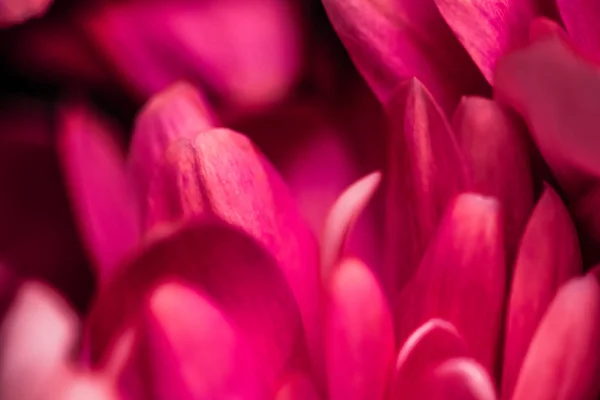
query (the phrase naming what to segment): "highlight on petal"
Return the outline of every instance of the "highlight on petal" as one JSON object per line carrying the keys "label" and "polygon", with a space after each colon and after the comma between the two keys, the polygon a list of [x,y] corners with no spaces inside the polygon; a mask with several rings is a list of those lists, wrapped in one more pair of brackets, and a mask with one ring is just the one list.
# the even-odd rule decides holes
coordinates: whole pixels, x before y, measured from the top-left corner
{"label": "highlight on petal", "polygon": [[418,80],[413,79],[402,84],[386,108],[392,124],[389,163],[389,169],[385,175],[387,192],[385,212],[386,217],[384,259],[384,282],[391,285],[393,291],[398,290],[411,277],[418,265],[449,202],[457,195],[470,187],[468,167],[461,153],[450,126],[443,114],[429,93]]}
{"label": "highlight on petal", "polygon": [[592,274],[584,277],[574,278],[563,285],[550,305],[533,338],[524,361],[515,388],[513,399],[517,400],[568,399],[592,399],[597,397],[600,392],[600,344],[598,340],[600,333],[600,284]]}
{"label": "highlight on petal", "polygon": [[227,129],[213,129],[198,135],[194,141],[184,140],[173,145],[169,150],[164,163],[157,169],[156,178],[150,189],[148,212],[149,227],[158,222],[177,220],[197,215],[209,215],[223,220],[241,229],[259,241],[277,261],[299,306],[313,363],[321,358],[318,308],[320,299],[320,292],[317,243],[299,212],[295,201],[279,175],[255,146],[245,136]]}
{"label": "highlight on petal", "polygon": [[307,376],[300,374],[295,374],[286,379],[277,392],[275,396],[275,400],[319,400],[320,396],[318,395],[315,387]]}
{"label": "highlight on petal", "polygon": [[206,294],[248,341],[265,367],[265,377],[271,391],[286,368],[303,353],[304,348],[302,327],[297,304],[279,266],[260,244],[244,233],[224,222],[210,218],[191,220],[178,228],[171,229],[159,237],[145,244],[128,264],[121,268],[111,281],[101,289],[91,311],[86,329],[93,363],[104,362],[116,348],[120,335],[126,332],[131,322],[141,311],[148,292],[165,278],[173,277],[196,287]]}
{"label": "highlight on petal", "polygon": [[533,212],[524,232],[516,261],[509,301],[506,326],[502,382],[502,393],[504,398],[510,398],[530,342],[547,308],[559,287],[568,280],[582,272],[582,263],[577,233],[568,213],[561,200],[551,187],[547,185]]}
{"label": "highlight on petal", "polygon": [[433,367],[449,359],[468,355],[467,345],[451,323],[439,319],[431,319],[413,332],[400,349],[397,359],[396,365],[391,388],[391,399],[410,398],[415,395],[414,390],[418,390],[417,382]]}
{"label": "highlight on petal", "polygon": [[393,325],[391,314],[388,308],[386,299],[376,279],[365,264],[356,259],[346,259],[333,274],[329,286],[329,296],[325,319],[325,349],[329,399],[334,400],[343,400],[382,399],[386,392],[393,361],[394,344]]}
{"label": "highlight on petal", "polygon": [[395,309],[398,342],[402,343],[414,329],[431,318],[441,318],[453,324],[463,336],[472,352],[475,359],[481,363],[492,373],[496,364],[496,358],[500,343],[505,294],[505,267],[499,207],[495,200],[471,193],[459,195],[449,207],[414,276],[400,292]]}
{"label": "highlight on petal", "polygon": [[32,18],[39,17],[47,11],[53,0],[0,0],[0,27],[21,23]]}
{"label": "highlight on petal", "polygon": [[416,77],[427,87],[446,112],[452,112],[462,93],[472,93],[486,87],[484,81],[466,52],[460,45],[440,15],[433,1],[419,1],[405,0],[389,1],[367,0],[322,0],[331,22],[357,68],[378,98],[384,104],[388,102],[402,80]]}
{"label": "highlight on petal", "polygon": [[434,0],[441,14],[449,25],[488,81],[492,83],[493,73],[497,60],[509,51],[527,43],[530,23],[538,13],[535,0],[476,0],[472,1],[454,0]]}
{"label": "highlight on petal", "polygon": [[562,19],[571,38],[578,46],[600,60],[600,28],[597,21],[600,20],[600,4],[594,0],[557,0],[557,5]]}
{"label": "highlight on petal", "polygon": [[82,106],[65,108],[61,116],[61,128],[59,140],[59,147],[63,169],[72,201],[85,244],[89,251],[101,280],[106,280],[116,267],[138,242],[140,235],[139,213],[126,175],[124,156],[117,145],[115,135],[110,131],[109,126]]}
{"label": "highlight on petal", "polygon": [[345,243],[348,235],[353,227],[354,223],[373,196],[378,187],[381,180],[381,172],[374,172],[357,181],[345,190],[338,198],[331,208],[326,220],[321,242],[321,273],[322,279],[326,282],[334,267],[340,260],[343,256]]}
{"label": "highlight on petal", "polygon": [[525,139],[526,128],[516,117],[494,101],[476,97],[464,97],[453,118],[453,125],[464,154],[473,172],[474,188],[478,193],[494,197],[499,201],[502,210],[504,231],[504,241],[507,252],[507,260],[512,263],[517,250],[519,240],[534,204],[533,184],[528,149]]}
{"label": "highlight on petal", "polygon": [[133,134],[128,162],[128,170],[133,182],[137,187],[139,201],[143,204],[146,200],[148,187],[157,165],[161,162],[168,147],[173,141],[183,138],[193,139],[196,135],[215,126],[216,121],[207,102],[193,86],[185,82],[179,82],[170,86],[150,99],[137,117]]}
{"label": "highlight on petal", "polygon": [[16,400],[36,398],[45,393],[48,385],[52,383],[54,377],[65,365],[76,343],[78,332],[78,321],[74,314],[56,292],[42,284],[33,282],[27,282],[21,286],[0,328],[0,397],[4,400]]}
{"label": "highlight on petal", "polygon": [[116,394],[106,381],[99,376],[84,374],[78,371],[70,371],[67,369],[53,386],[47,388],[40,400],[117,400],[118,398]]}

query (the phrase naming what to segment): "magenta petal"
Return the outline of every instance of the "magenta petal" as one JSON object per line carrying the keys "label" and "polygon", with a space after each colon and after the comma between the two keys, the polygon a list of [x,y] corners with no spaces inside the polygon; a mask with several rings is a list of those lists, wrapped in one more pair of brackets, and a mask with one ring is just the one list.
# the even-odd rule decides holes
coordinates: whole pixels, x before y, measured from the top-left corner
{"label": "magenta petal", "polygon": [[546,186],[543,194],[532,214],[523,236],[516,262],[509,303],[504,354],[502,393],[504,398],[510,398],[529,345],[540,321],[559,287],[570,278],[582,272],[582,264],[577,233],[568,213],[561,200],[550,186]]}
{"label": "magenta petal", "polygon": [[216,121],[206,101],[194,87],[185,82],[178,82],[151,98],[137,117],[128,160],[128,169],[137,190],[140,203],[145,203],[149,184],[157,166],[163,160],[165,151],[172,142],[178,139],[185,138],[193,139],[197,134],[215,126]]}
{"label": "magenta petal", "polygon": [[322,277],[326,282],[334,267],[341,259],[344,255],[344,248],[349,233],[353,227],[354,223],[373,196],[378,187],[381,180],[381,172],[374,172],[357,181],[345,190],[338,198],[331,208],[326,220],[323,234],[321,242],[321,271]]}
{"label": "magenta petal", "polygon": [[104,380],[99,377],[91,376],[80,374],[76,375],[68,374],[65,380],[58,387],[46,393],[47,397],[39,400],[117,400],[119,399],[110,386]]}
{"label": "magenta petal", "polygon": [[559,400],[576,399],[595,399],[600,393],[600,341],[600,287],[596,278],[591,274],[584,277],[572,279],[561,288],[550,305],[534,336],[524,361],[515,389],[513,399],[518,400],[526,399],[530,400],[555,399]]}
{"label": "magenta petal", "polygon": [[438,9],[488,81],[492,83],[493,73],[497,60],[506,53],[514,48],[519,47],[527,43],[530,23],[537,14],[535,0],[478,0],[474,1],[450,0],[435,0]]}
{"label": "magenta petal", "polygon": [[505,267],[499,207],[495,200],[474,194],[467,193],[459,196],[449,207],[417,271],[413,277],[401,291],[395,311],[398,337],[400,344],[417,327],[431,318],[441,318],[453,324],[464,337],[475,358],[483,364],[490,372],[494,371],[496,355],[498,351],[502,322],[505,293]]}
{"label": "magenta petal", "polygon": [[93,360],[97,361],[102,357],[109,357],[112,351],[118,350],[116,340],[141,311],[147,293],[164,278],[173,277],[181,279],[197,287],[207,294],[248,340],[265,366],[266,378],[272,389],[286,368],[303,352],[302,328],[297,305],[276,261],[254,240],[244,233],[221,221],[211,219],[191,221],[156,240],[147,243],[130,263],[120,270],[98,295],[90,315],[87,326]]}
{"label": "magenta petal", "polygon": [[453,124],[466,158],[472,169],[474,180],[474,189],[479,193],[497,198],[502,209],[504,232],[504,240],[507,252],[507,261],[512,262],[517,251],[518,243],[534,203],[533,186],[528,149],[525,136],[527,132],[523,123],[494,101],[475,97],[468,97],[463,99],[454,116]]}
{"label": "magenta petal", "polygon": [[461,153],[449,123],[429,93],[418,80],[412,79],[402,84],[387,108],[388,113],[392,121],[392,128],[390,148],[390,163],[386,178],[387,192],[384,262],[384,282],[395,290],[401,287],[415,271],[448,204],[457,194],[468,189],[470,185],[467,165]]}
{"label": "magenta petal", "polygon": [[412,393],[415,387],[415,383],[425,375],[431,368],[448,359],[465,356],[468,354],[467,345],[451,323],[437,319],[432,319],[414,331],[402,346],[398,355],[395,371],[391,388],[391,399],[411,398],[416,393]]}
{"label": "magenta petal", "polygon": [[597,22],[600,20],[600,3],[594,0],[557,0],[557,4],[560,14],[570,36],[577,45],[595,57],[600,58],[600,27]]}
{"label": "magenta petal", "polygon": [[157,171],[156,179],[150,190],[148,212],[150,221],[174,220],[195,215],[212,215],[240,228],[258,240],[278,262],[299,306],[313,362],[321,357],[318,320],[319,280],[317,245],[315,240],[298,211],[296,203],[278,174],[256,147],[245,136],[227,129],[213,129],[198,135],[194,141],[181,141],[170,148],[164,164]]}
{"label": "magenta petal", "polygon": [[383,399],[386,392],[394,357],[394,341],[392,317],[383,294],[376,279],[365,264],[357,260],[350,259],[342,262],[331,278],[329,289],[329,302],[326,313],[325,328],[325,348],[329,398],[333,400],[350,400]]}
{"label": "magenta petal", "polygon": [[45,13],[51,4],[53,0],[0,0],[0,27],[7,26],[24,22],[32,18],[39,17]]}
{"label": "magenta petal", "polygon": [[275,400],[319,400],[320,398],[314,386],[308,377],[300,374],[295,374],[295,375],[288,377],[280,387],[275,396]]}
{"label": "magenta petal", "polygon": [[125,171],[125,161],[108,126],[83,107],[72,107],[64,110],[62,117],[61,133],[59,144],[64,171],[70,191],[71,198],[85,243],[92,256],[100,279],[106,279],[129,251],[138,243],[140,232],[139,215]]}

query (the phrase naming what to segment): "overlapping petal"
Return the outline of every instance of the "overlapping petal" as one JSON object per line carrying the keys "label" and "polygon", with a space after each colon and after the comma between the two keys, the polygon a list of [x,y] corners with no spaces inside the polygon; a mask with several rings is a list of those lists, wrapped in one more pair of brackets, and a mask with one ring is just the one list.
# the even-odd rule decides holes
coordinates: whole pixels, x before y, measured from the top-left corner
{"label": "overlapping petal", "polygon": [[600,4],[593,0],[557,0],[557,4],[560,14],[570,36],[578,46],[588,52],[593,56],[600,60],[600,29],[598,22],[600,19]]}

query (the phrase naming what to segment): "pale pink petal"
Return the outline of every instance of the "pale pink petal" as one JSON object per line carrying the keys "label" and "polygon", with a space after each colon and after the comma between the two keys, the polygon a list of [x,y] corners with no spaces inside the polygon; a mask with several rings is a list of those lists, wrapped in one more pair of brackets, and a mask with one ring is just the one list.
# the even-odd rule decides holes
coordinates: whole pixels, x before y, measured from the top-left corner
{"label": "pale pink petal", "polygon": [[46,12],[53,0],[0,0],[0,27],[7,26],[24,22],[29,19],[39,17]]}
{"label": "pale pink petal", "polygon": [[402,80],[415,77],[427,87],[446,112],[452,112],[462,93],[473,93],[485,87],[481,76],[466,53],[443,20],[432,0],[424,1],[401,0],[393,1],[367,0],[324,0],[324,4],[330,20],[348,51],[354,63],[381,102],[387,103]]}
{"label": "pale pink petal", "polygon": [[474,189],[479,193],[495,197],[499,201],[503,217],[504,241],[507,252],[507,260],[512,263],[517,250],[519,240],[534,204],[533,186],[528,146],[526,140],[527,131],[523,123],[515,116],[492,100],[474,97],[468,97],[463,99],[454,116],[453,123],[457,136],[474,176]]}
{"label": "pale pink petal", "polygon": [[600,3],[594,0],[556,0],[561,17],[570,36],[577,45],[581,48],[600,60],[600,26],[597,24],[600,19]]}
{"label": "pale pink petal", "polygon": [[127,351],[127,344],[117,342],[130,326],[141,311],[148,292],[165,278],[175,277],[197,287],[207,294],[247,339],[265,367],[266,378],[272,390],[286,368],[304,353],[304,347],[301,320],[296,302],[279,266],[260,244],[247,235],[228,224],[212,218],[192,220],[178,228],[163,231],[160,236],[144,245],[136,256],[101,289],[88,319],[87,332],[93,362],[97,362],[110,357],[113,351]]}
{"label": "pale pink petal", "polygon": [[497,60],[508,52],[527,43],[530,23],[538,13],[535,0],[435,0],[438,9],[488,81],[492,84],[493,74]]}
{"label": "pale pink petal", "polygon": [[47,387],[43,396],[38,399],[41,400],[118,400],[117,395],[112,387],[102,377],[89,374],[85,374],[80,371],[74,371],[66,368],[51,386]]}
{"label": "pale pink petal", "polygon": [[480,362],[492,373],[495,367],[496,356],[499,349],[505,296],[505,268],[502,229],[498,204],[495,200],[478,195],[468,193],[461,195],[450,205],[415,274],[400,293],[395,313],[398,330],[397,335],[400,344],[417,327],[431,318],[441,318],[453,324],[464,337],[475,358]]}
{"label": "pale pink petal", "polygon": [[211,215],[223,220],[245,231],[258,240],[278,262],[299,306],[313,362],[322,358],[318,319],[318,308],[320,297],[317,242],[297,209],[297,205],[278,173],[247,137],[227,129],[213,129],[198,135],[194,141],[184,140],[173,145],[169,150],[164,164],[158,168],[156,178],[150,189],[148,212],[149,227],[161,221],[177,220],[196,215]]}
{"label": "pale pink petal", "polygon": [[299,374],[294,374],[294,375],[286,379],[277,392],[275,396],[275,400],[318,400],[321,398],[318,394],[313,384],[307,376]]}
{"label": "pale pink petal", "polygon": [[144,206],[149,185],[157,165],[161,162],[168,147],[173,141],[183,138],[193,139],[198,134],[215,126],[216,122],[209,105],[197,89],[185,82],[178,82],[151,98],[138,115],[136,121],[130,148],[130,152],[128,160],[128,171],[136,188],[140,203]]}
{"label": "pale pink petal", "polygon": [[329,289],[329,300],[325,320],[325,337],[326,359],[329,399],[334,400],[358,400],[383,399],[386,393],[394,358],[394,341],[392,317],[383,294],[376,279],[365,264],[357,260],[349,259],[342,262],[331,278]]}
{"label": "pale pink petal", "polygon": [[534,336],[524,361],[515,389],[513,399],[541,400],[594,399],[600,394],[600,342],[600,286],[595,276],[590,275],[572,279],[561,288],[550,305]]}
{"label": "pale pink petal", "polygon": [[138,242],[140,234],[139,215],[125,171],[125,160],[116,142],[116,138],[108,125],[82,106],[65,108],[61,116],[61,128],[59,142],[62,163],[72,202],[85,243],[92,257],[100,279],[105,280]]}
{"label": "pale pink petal", "polygon": [[533,212],[524,232],[516,261],[508,308],[502,381],[502,398],[510,398],[529,345],[539,323],[559,287],[569,279],[583,271],[577,233],[568,213],[561,200],[551,187],[547,185]]}
{"label": "pale pink petal", "polygon": [[385,212],[386,218],[384,260],[384,285],[390,285],[393,291],[399,289],[414,273],[444,212],[446,207],[453,197],[470,187],[468,168],[448,122],[430,94],[419,81],[412,79],[403,83],[387,107],[392,125],[389,162],[389,169],[385,175],[387,194]]}
{"label": "pale pink petal", "polygon": [[414,394],[415,384],[432,368],[445,360],[468,355],[467,345],[451,323],[438,319],[432,319],[414,331],[402,346],[398,355],[391,388],[391,399],[411,398]]}
{"label": "pale pink petal", "polygon": [[75,315],[54,290],[40,283],[29,282],[22,285],[0,328],[0,397],[4,400],[33,400],[44,394],[46,387],[55,379],[55,374],[63,368],[75,346],[78,334],[78,322]]}
{"label": "pale pink petal", "polygon": [[321,241],[321,271],[322,279],[327,280],[333,269],[338,263],[344,255],[344,248],[349,234],[353,227],[355,222],[369,202],[377,189],[381,180],[381,172],[374,172],[357,181],[345,190],[338,198],[331,208],[327,217]]}

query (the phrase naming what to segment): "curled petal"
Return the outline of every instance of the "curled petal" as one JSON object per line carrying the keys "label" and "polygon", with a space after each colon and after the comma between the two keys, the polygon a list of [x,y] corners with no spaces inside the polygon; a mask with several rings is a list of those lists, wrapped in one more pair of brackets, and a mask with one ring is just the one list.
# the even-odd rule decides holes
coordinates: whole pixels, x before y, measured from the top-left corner
{"label": "curled petal", "polygon": [[392,124],[389,164],[387,176],[386,220],[384,258],[384,283],[392,285],[393,291],[401,287],[410,277],[418,265],[441,218],[446,207],[453,197],[466,190],[470,186],[468,169],[451,129],[445,117],[429,93],[418,80],[413,79],[402,84],[387,108]]}
{"label": "curled petal", "polygon": [[385,394],[393,361],[394,343],[392,318],[386,300],[375,278],[366,265],[357,260],[350,259],[344,261],[333,274],[329,289],[329,303],[326,314],[325,327],[325,345],[329,398],[333,400],[351,400],[382,399]]}
{"label": "curled petal", "polygon": [[533,187],[528,148],[525,140],[526,130],[522,123],[513,115],[492,100],[474,97],[468,97],[463,99],[454,116],[453,124],[466,158],[471,167],[474,178],[474,189],[479,193],[495,197],[499,202],[502,210],[504,231],[504,240],[507,252],[507,258],[511,263],[517,250],[518,243],[534,203]]}
{"label": "curled petal", "polygon": [[568,213],[561,200],[550,186],[546,186],[544,192],[532,214],[524,232],[517,258],[509,301],[504,355],[502,392],[504,398],[510,398],[524,358],[532,338],[540,321],[559,287],[565,282],[582,271],[582,264],[577,233]]}
{"label": "curled petal", "polygon": [[600,346],[598,339],[600,332],[600,285],[594,276],[588,275],[584,277],[572,279],[561,288],[550,305],[533,338],[524,361],[515,388],[513,399],[517,400],[526,399],[530,400],[555,399],[561,400],[574,399],[592,399],[597,397],[600,392]]}
{"label": "curled petal", "polygon": [[474,194],[467,193],[459,196],[449,207],[419,267],[414,276],[401,291],[397,302],[396,317],[398,337],[400,343],[416,328],[429,319],[437,317],[446,320],[454,325],[464,337],[475,358],[479,361],[490,371],[494,371],[496,355],[498,351],[505,293],[505,268],[501,226],[498,205],[495,200]]}
{"label": "curled petal", "polygon": [[381,172],[374,172],[357,181],[345,190],[338,198],[331,208],[326,220],[321,245],[321,274],[326,282],[333,268],[342,258],[347,237],[353,227],[354,223],[368,203],[377,189],[381,180]]}
{"label": "curled petal", "polygon": [[597,21],[600,20],[600,4],[594,0],[557,0],[557,4],[561,17],[565,24],[569,35],[578,46],[597,58],[600,59],[600,28]]}
{"label": "curled petal", "polygon": [[271,390],[286,368],[300,356],[303,350],[302,327],[297,305],[277,263],[257,242],[244,233],[221,221],[212,219],[194,219],[144,245],[136,256],[126,264],[100,292],[89,317],[87,328],[92,360],[97,363],[117,349],[117,340],[141,311],[147,293],[165,277],[175,277],[197,287],[206,293],[248,340],[265,366],[265,374]]}
{"label": "curled petal", "polygon": [[451,323],[438,319],[432,319],[414,331],[401,348],[398,356],[391,388],[391,399],[412,398],[415,383],[428,372],[431,368],[448,359],[465,356],[468,354],[467,345]]}
{"label": "curled petal", "polygon": [[300,374],[296,374],[286,379],[277,392],[275,396],[275,400],[319,400],[320,398],[314,386],[308,377]]}

